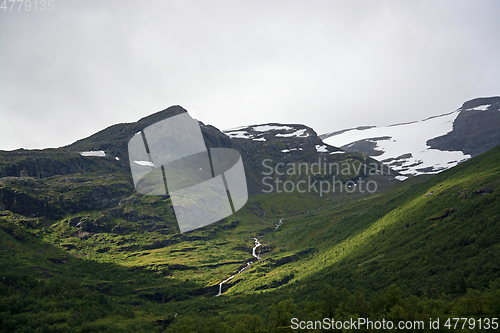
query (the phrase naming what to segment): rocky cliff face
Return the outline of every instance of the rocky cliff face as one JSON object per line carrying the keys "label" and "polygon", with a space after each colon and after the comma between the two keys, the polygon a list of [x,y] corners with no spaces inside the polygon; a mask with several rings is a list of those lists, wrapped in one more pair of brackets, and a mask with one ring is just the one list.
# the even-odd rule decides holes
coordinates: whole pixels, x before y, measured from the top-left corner
{"label": "rocky cliff face", "polygon": [[65,175],[94,172],[99,171],[112,172],[122,171],[123,167],[120,163],[116,163],[109,159],[92,159],[81,156],[78,152],[70,152],[59,149],[33,150],[27,150],[22,149],[10,152],[0,151],[0,177],[22,177],[45,178],[51,177],[57,175]]}
{"label": "rocky cliff face", "polygon": [[492,97],[490,98],[478,98],[465,102],[459,110],[459,114],[453,123],[453,130],[445,135],[428,140],[427,144],[434,149],[456,151],[461,151],[474,157],[487,151],[500,144],[500,97]]}
{"label": "rocky cliff face", "polygon": [[65,176],[61,175],[43,179],[39,179],[31,177],[6,177],[0,178],[0,201],[4,210],[31,217],[43,217],[51,219],[60,219],[66,214],[73,214],[85,211],[101,210],[117,206],[122,199],[129,196],[134,192],[134,188],[123,175],[107,173],[103,174],[90,173],[83,176],[75,175]]}

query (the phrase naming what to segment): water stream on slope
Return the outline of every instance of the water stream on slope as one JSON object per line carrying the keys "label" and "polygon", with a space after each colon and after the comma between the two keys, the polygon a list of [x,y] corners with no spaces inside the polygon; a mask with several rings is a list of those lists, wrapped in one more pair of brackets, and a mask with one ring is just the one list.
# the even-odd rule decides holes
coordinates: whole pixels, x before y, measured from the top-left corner
{"label": "water stream on slope", "polygon": [[[232,279],[237,275],[241,273],[253,263],[252,261],[248,262],[247,261],[247,266],[246,266],[241,269],[235,274],[231,276],[227,279],[219,283],[219,292],[216,296],[216,297],[221,295],[222,293],[222,285]],[[257,247],[261,246],[261,244],[257,238],[254,238],[255,244],[255,245],[252,250],[252,256],[259,260],[261,259],[259,255],[256,252]]]}
{"label": "water stream on slope", "polygon": [[[227,279],[219,283],[219,292],[216,296],[216,297],[221,295],[222,293],[222,285],[232,279],[237,275],[241,273],[250,266],[253,262],[251,261],[247,262],[247,266],[246,266],[241,269],[235,274],[231,276]],[[254,238],[255,244],[255,245],[252,250],[252,256],[259,260],[262,258],[256,253],[257,248],[262,245],[261,244],[257,238]],[[283,223],[284,219],[280,218],[277,225],[275,225],[275,230],[279,228]]]}

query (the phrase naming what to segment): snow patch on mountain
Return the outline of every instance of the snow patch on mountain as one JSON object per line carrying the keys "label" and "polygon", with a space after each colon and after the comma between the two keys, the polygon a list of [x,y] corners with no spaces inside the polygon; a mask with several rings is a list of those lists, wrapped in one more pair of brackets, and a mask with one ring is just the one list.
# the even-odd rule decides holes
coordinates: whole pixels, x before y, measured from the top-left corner
{"label": "snow patch on mountain", "polygon": [[227,135],[232,139],[247,139],[257,141],[266,141],[266,137],[268,139],[272,137],[292,138],[296,137],[301,138],[305,138],[311,136],[307,128],[298,128],[291,126],[287,125],[273,124],[265,124],[263,125],[256,125],[236,128],[223,131],[223,133]]}
{"label": "snow patch on mountain", "polygon": [[265,132],[273,130],[294,130],[294,128],[293,127],[285,126],[267,125],[261,125],[259,126],[254,126],[253,129],[254,131]]}
{"label": "snow patch on mountain", "polygon": [[149,161],[135,161],[133,162],[139,165],[144,166],[155,167],[154,163],[153,163]]}
{"label": "snow patch on mountain", "polygon": [[470,110],[483,111],[487,111],[488,109],[491,105],[492,104],[487,104],[485,105],[481,105],[473,108],[467,109],[465,110]]}
{"label": "snow patch on mountain", "polygon": [[253,135],[246,131],[234,131],[232,132],[226,132],[225,134],[229,136],[231,138],[251,139],[253,138]]}
{"label": "snow patch on mountain", "polygon": [[81,157],[82,156],[89,157],[105,157],[106,155],[104,151],[87,151],[83,152],[80,152]]}
{"label": "snow patch on mountain", "polygon": [[355,143],[365,143],[374,145],[372,157],[390,166],[395,170],[405,175],[433,174],[449,168],[472,156],[459,151],[444,151],[430,148],[426,142],[430,139],[449,133],[453,128],[453,122],[459,114],[460,109],[450,113],[415,122],[382,127],[374,127],[362,129],[351,129],[329,137],[323,140],[327,144],[349,150]]}
{"label": "snow patch on mountain", "polygon": [[315,147],[318,153],[324,153],[328,152],[327,146],[325,145],[316,145]]}
{"label": "snow patch on mountain", "polygon": [[304,129],[301,129],[291,133],[280,133],[276,134],[276,137],[308,137],[309,135],[309,133],[305,132],[308,130]]}
{"label": "snow patch on mountain", "polygon": [[286,153],[293,151],[300,151],[298,150],[302,151],[304,149],[300,148],[291,148],[287,149],[282,149],[281,152]]}

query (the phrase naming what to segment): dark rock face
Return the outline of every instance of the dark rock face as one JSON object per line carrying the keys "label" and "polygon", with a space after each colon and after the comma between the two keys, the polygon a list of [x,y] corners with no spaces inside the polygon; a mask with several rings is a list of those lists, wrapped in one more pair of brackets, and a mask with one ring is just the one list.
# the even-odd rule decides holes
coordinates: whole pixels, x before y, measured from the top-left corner
{"label": "dark rock face", "polygon": [[473,99],[468,101],[464,102],[461,108],[463,110],[475,108],[482,105],[486,105],[491,104],[492,107],[497,107],[496,109],[498,110],[498,106],[500,102],[500,96],[497,96],[493,97],[485,97]]}
{"label": "dark rock face", "polygon": [[106,232],[110,232],[111,228],[104,224],[108,221],[104,219],[90,219],[82,218],[76,225],[76,227],[81,229],[83,231],[95,233]]}
{"label": "dark rock face", "polygon": [[[118,205],[121,199],[131,195],[134,190],[133,186],[124,180],[116,177],[92,174],[94,176],[84,177],[74,177],[70,176],[62,177],[53,177],[48,179],[38,179],[30,177],[8,177],[0,178],[0,202],[3,208],[18,214],[31,217],[44,217],[55,220],[60,218],[66,213],[72,214],[85,211],[108,209]],[[100,185],[99,181],[104,181]]]}
{"label": "dark rock face", "polygon": [[80,173],[87,173],[97,171],[118,171],[124,168],[116,163],[110,163],[101,158],[86,158],[75,152],[66,152],[59,150],[52,149],[33,151],[21,149],[16,151],[8,152],[0,151],[0,177],[23,177],[46,178],[56,175],[68,175]]}
{"label": "dark rock face", "polygon": [[84,232],[93,233],[110,232],[113,227],[109,225],[109,221],[107,217],[102,215],[94,218],[92,218],[89,216],[74,217],[67,220],[68,225],[78,228]]}
{"label": "dark rock face", "polygon": [[[465,102],[460,109],[460,113],[454,122],[452,131],[442,136],[426,141],[431,148],[443,150],[458,151],[462,151],[467,154],[469,154],[473,157],[483,153],[500,144],[500,97],[493,97],[489,98],[478,98]],[[475,110],[473,109],[485,105],[490,105],[485,111]]]}
{"label": "dark rock face", "polygon": [[31,196],[26,193],[9,188],[0,187],[0,201],[3,208],[17,214],[19,214],[30,217],[45,217],[51,219],[56,219],[62,216],[61,210],[48,204],[48,200],[41,200]]}
{"label": "dark rock face", "polygon": [[205,143],[208,148],[233,148],[233,144],[232,140],[218,129],[210,125],[206,126],[200,122],[200,126]]}
{"label": "dark rock face", "polygon": [[[72,204],[65,206],[66,210],[75,212],[79,211],[92,210],[100,210],[113,207],[117,205],[122,198],[117,191],[114,190],[112,186],[101,186],[92,189],[85,193],[81,194],[78,201]],[[131,188],[124,188],[130,192]]]}

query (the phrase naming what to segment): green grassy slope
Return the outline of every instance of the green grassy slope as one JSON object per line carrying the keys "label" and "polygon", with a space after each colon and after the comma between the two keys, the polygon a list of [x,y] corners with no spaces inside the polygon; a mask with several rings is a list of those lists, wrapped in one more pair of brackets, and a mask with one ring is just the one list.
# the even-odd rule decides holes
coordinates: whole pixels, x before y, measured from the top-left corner
{"label": "green grassy slope", "polygon": [[346,204],[326,208],[311,215],[291,218],[267,239],[277,250],[289,253],[310,250],[311,254],[302,260],[285,265],[273,271],[274,274],[293,275],[297,284],[313,285],[321,281],[353,290],[361,286],[367,290],[378,291],[386,288],[395,281],[409,292],[422,294],[436,287],[438,291],[453,294],[463,293],[468,288],[483,288],[499,276],[500,250],[497,239],[500,234],[500,203],[499,197],[500,171],[500,148],[433,177],[428,181],[406,187],[400,186],[378,196],[352,201]]}
{"label": "green grassy slope", "polygon": [[[340,313],[344,317],[366,315],[398,318],[453,315],[474,316],[499,316],[499,220],[500,146],[486,153],[426,180],[413,179],[371,196],[344,196],[342,200],[295,194],[275,194],[254,196],[246,206],[230,218],[186,234],[172,233],[175,222],[168,208],[169,199],[160,197],[138,198],[134,195],[120,204],[120,211],[114,214],[106,206],[100,211],[80,211],[76,221],[103,226],[121,227],[120,232],[84,232],[74,225],[75,213],[55,221],[37,217],[26,217],[8,211],[0,212],[0,318],[3,331],[101,331],[152,331],[165,329],[172,332],[234,332],[286,331],[292,316],[326,316]],[[216,298],[219,283],[241,269],[252,257],[253,237],[260,237],[262,258],[224,285],[224,295]],[[54,186],[70,186],[64,175],[48,179]],[[74,192],[74,200],[84,197],[84,193]],[[284,223],[276,229],[276,225],[282,217]]]}

